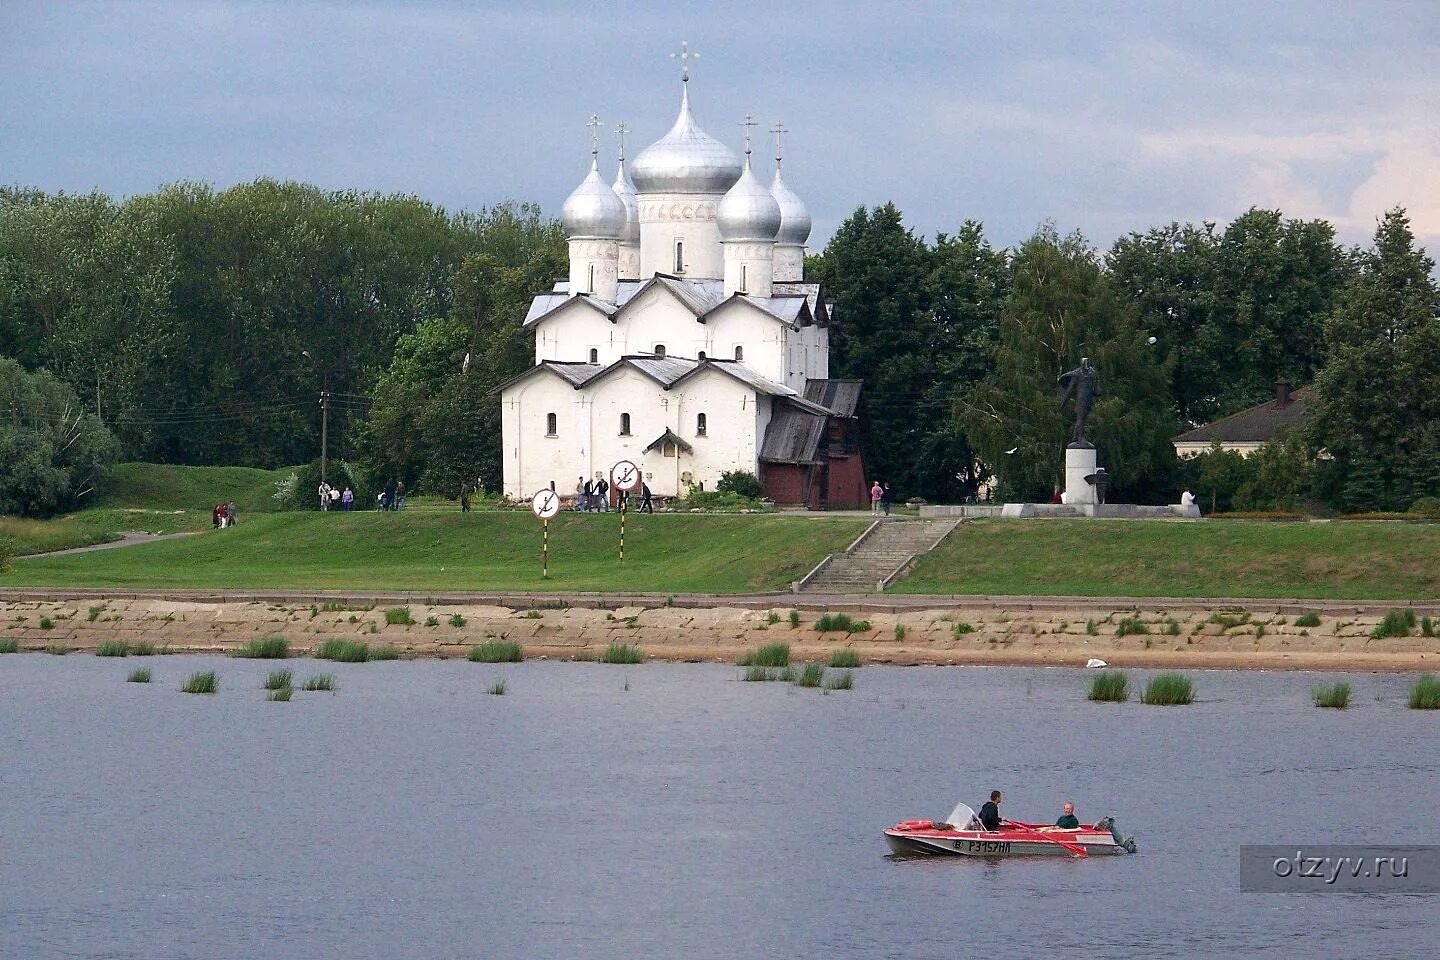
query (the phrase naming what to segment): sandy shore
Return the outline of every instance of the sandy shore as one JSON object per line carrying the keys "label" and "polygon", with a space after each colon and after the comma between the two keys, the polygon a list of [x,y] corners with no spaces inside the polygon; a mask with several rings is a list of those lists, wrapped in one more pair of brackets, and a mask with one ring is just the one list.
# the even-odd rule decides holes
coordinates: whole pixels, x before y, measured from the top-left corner
{"label": "sandy shore", "polygon": [[[1218,609],[1211,603],[1177,606],[1121,605],[1092,600],[1007,606],[911,608],[850,614],[870,625],[855,632],[818,632],[813,625],[820,611],[798,608],[777,598],[774,606],[694,606],[636,605],[527,609],[525,603],[405,603],[413,624],[387,623],[386,606],[336,601],[306,605],[253,599],[217,602],[154,597],[0,600],[0,638],[17,640],[22,650],[94,651],[104,641],[144,642],[176,652],[224,653],[257,638],[280,635],[301,655],[326,639],[341,638],[393,645],[409,657],[464,657],[471,645],[495,638],[519,642],[528,658],[595,659],[611,643],[639,644],[648,660],[733,663],[744,651],[765,643],[789,643],[794,660],[827,660],[834,649],[851,646],[869,663],[1081,666],[1094,657],[1119,667],[1381,671],[1440,670],[1440,638],[1422,636],[1418,627],[1405,637],[1371,638],[1382,610],[1359,607],[1321,609],[1318,626],[1296,626],[1297,605],[1268,602]],[[800,625],[790,624],[794,609]]]}

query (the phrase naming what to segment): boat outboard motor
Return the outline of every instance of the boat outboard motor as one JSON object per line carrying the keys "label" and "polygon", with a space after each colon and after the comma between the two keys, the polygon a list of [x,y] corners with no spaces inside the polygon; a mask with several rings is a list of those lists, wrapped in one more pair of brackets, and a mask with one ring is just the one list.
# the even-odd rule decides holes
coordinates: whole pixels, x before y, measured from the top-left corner
{"label": "boat outboard motor", "polygon": [[1093,827],[1097,830],[1106,830],[1110,833],[1114,842],[1128,853],[1136,853],[1136,844],[1133,838],[1122,838],[1115,826],[1114,817],[1108,816],[1096,821]]}

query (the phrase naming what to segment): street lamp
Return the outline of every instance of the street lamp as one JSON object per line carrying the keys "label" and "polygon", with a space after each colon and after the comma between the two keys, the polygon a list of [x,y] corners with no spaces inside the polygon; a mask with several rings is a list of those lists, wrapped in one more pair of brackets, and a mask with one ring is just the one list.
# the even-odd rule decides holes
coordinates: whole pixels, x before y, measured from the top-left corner
{"label": "street lamp", "polygon": [[[320,404],[322,412],[322,429],[320,467],[321,481],[325,482],[327,478],[328,458],[328,416],[330,401],[330,394],[328,390],[328,369],[322,366],[322,390],[320,396]],[[308,350],[301,350],[302,355],[314,363],[314,358]]]}

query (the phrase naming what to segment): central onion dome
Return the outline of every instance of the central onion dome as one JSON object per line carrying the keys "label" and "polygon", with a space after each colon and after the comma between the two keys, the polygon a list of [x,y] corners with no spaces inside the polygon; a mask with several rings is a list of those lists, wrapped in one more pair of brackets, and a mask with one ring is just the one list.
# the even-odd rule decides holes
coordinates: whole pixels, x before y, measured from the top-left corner
{"label": "central onion dome", "polygon": [[563,227],[571,238],[619,239],[627,227],[627,210],[625,204],[600,177],[596,160],[592,154],[592,163],[589,174],[564,202],[560,216]]}
{"label": "central onion dome", "polygon": [[775,241],[781,244],[804,246],[812,230],[812,221],[807,209],[800,197],[783,182],[778,164],[770,192],[781,210],[781,225]]}
{"label": "central onion dome", "polygon": [[759,182],[750,169],[750,157],[747,151],[744,168],[739,179],[718,204],[716,224],[722,241],[754,240],[759,241],[774,241],[782,223],[782,211],[774,196]]}
{"label": "central onion dome", "polygon": [[626,219],[624,228],[620,237],[621,241],[638,244],[640,240],[640,230],[636,189],[626,169],[623,157],[621,157],[612,190],[626,208]]}
{"label": "central onion dome", "polygon": [[683,93],[679,115],[669,132],[639,154],[634,163],[633,174],[634,182],[639,194],[722,194],[735,184],[741,173],[740,161],[730,149],[701,130],[690,110],[687,85]]}

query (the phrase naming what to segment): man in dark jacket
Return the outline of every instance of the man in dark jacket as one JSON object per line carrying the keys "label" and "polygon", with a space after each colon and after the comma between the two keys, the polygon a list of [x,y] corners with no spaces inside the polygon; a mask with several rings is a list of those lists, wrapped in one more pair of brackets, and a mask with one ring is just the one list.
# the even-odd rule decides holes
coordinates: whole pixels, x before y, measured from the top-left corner
{"label": "man in dark jacket", "polygon": [[994,832],[999,830],[1001,822],[998,806],[1002,800],[1002,793],[998,789],[991,792],[989,801],[982,805],[977,817],[985,831]]}
{"label": "man in dark jacket", "polygon": [[1063,812],[1061,817],[1057,819],[1055,826],[1064,829],[1076,829],[1080,825],[1078,819],[1074,814],[1074,806],[1073,802],[1067,801],[1063,804]]}

